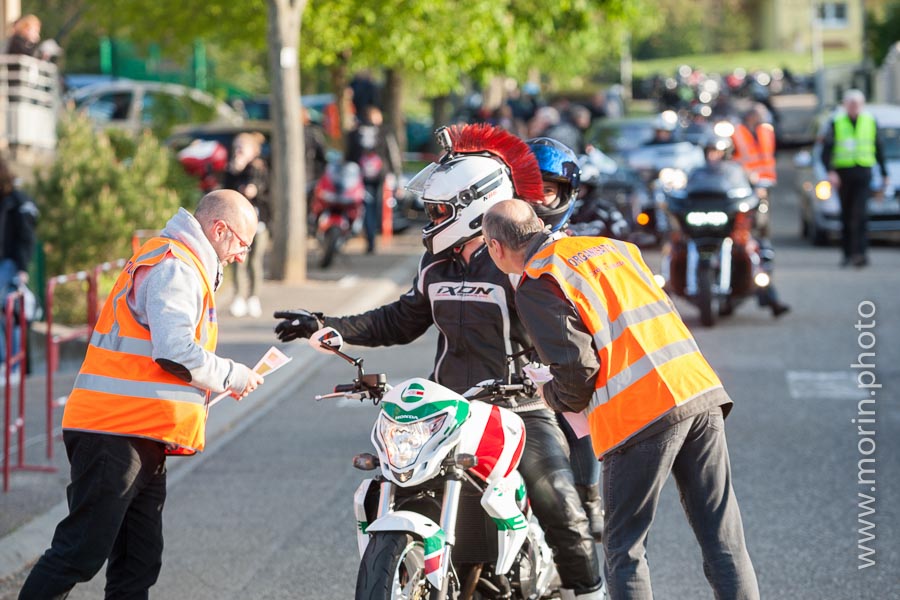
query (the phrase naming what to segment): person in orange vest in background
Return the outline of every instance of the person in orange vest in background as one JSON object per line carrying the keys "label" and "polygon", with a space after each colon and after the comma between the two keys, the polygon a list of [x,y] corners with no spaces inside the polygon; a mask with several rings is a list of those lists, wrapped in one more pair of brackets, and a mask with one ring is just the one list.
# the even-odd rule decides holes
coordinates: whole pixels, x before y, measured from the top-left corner
{"label": "person in orange vest in background", "polygon": [[767,121],[768,111],[762,104],[756,104],[745,113],[742,123],[736,126],[732,139],[734,147],[732,158],[743,166],[748,173],[760,199],[760,206],[757,217],[760,234],[764,238],[769,238],[769,203],[768,190],[777,183],[776,162],[775,156],[776,144],[774,127]]}
{"label": "person in orange vest in background", "polygon": [[670,474],[674,475],[686,514],[702,550],[704,571],[717,598],[756,600],[760,597],[756,577],[745,542],[739,507],[733,489],[723,422],[733,403],[664,291],[656,284],[636,245],[603,237],[551,237],[529,203],[509,199],[493,205],[484,216],[483,231],[490,255],[501,272],[521,276],[515,295],[516,307],[542,363],[548,366],[552,378],[541,386],[543,398],[552,409],[569,414],[591,437],[595,453],[603,462],[604,545],[609,598],[653,599],[645,546],[663,487]]}
{"label": "person in orange vest in background", "polygon": [[188,455],[204,450],[207,408],[210,392],[230,392],[237,400],[244,397],[262,384],[262,377],[246,366],[216,355],[217,325],[214,293],[222,278],[223,265],[244,259],[257,229],[256,211],[246,198],[234,191],[219,190],[203,196],[193,216],[182,208],[168,223],[160,236],[149,239],[125,265],[102,309],[63,416],[63,437],[71,467],[71,483],[67,489],[69,515],[58,524],[50,547],[36,563],[20,591],[20,600],[64,598],[75,584],[92,579],[107,559],[105,597],[147,599],[149,588],[155,583],[162,564],[162,511],[166,496],[166,455]]}

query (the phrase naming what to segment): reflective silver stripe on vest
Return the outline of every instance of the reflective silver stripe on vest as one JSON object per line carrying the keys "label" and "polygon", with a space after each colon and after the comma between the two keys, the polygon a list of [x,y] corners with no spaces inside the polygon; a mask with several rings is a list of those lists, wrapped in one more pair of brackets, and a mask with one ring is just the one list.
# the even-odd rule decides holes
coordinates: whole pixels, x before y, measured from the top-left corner
{"label": "reflective silver stripe on vest", "polygon": [[96,331],[92,334],[90,342],[91,345],[104,350],[128,353],[128,354],[152,357],[152,344],[150,340],[130,337],[120,336],[113,333],[105,334],[101,334]]}
{"label": "reflective silver stripe on vest", "polygon": [[188,385],[169,384],[152,382],[135,381],[90,374],[79,373],[74,384],[75,389],[104,393],[115,395],[149,399],[188,402],[204,405],[206,401],[206,392]]}
{"label": "reflective silver stripe on vest", "polygon": [[136,264],[149,259],[154,258],[169,251],[170,249],[174,247],[167,239],[164,244],[157,248],[140,255],[136,257],[133,261]]}
{"label": "reflective silver stripe on vest", "polygon": [[674,342],[644,356],[607,381],[605,387],[606,394],[595,394],[589,406],[590,411],[621,393],[630,386],[660,366],[676,358],[698,352],[699,348],[693,339],[687,339]]}

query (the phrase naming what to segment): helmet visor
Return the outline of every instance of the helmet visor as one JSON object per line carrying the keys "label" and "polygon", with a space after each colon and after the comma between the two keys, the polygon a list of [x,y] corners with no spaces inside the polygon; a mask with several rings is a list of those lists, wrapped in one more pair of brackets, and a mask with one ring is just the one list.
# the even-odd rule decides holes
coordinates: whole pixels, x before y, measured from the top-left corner
{"label": "helmet visor", "polygon": [[431,222],[437,223],[444,219],[453,215],[454,211],[454,205],[446,202],[439,201],[425,200],[424,202],[425,211]]}
{"label": "helmet visor", "polygon": [[431,163],[410,179],[405,188],[410,192],[419,196],[423,193],[425,184],[429,178],[440,165],[439,163]]}

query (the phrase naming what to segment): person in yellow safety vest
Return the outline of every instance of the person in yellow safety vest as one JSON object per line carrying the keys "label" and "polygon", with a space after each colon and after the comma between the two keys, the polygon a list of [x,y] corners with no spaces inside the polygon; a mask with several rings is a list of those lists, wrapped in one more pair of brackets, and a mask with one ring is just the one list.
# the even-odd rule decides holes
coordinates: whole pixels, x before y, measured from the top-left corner
{"label": "person in yellow safety vest", "polygon": [[741,164],[747,172],[751,182],[755,187],[760,200],[760,205],[757,215],[757,227],[762,238],[768,238],[770,216],[768,190],[777,183],[776,160],[775,156],[776,146],[776,139],[774,127],[767,121],[768,111],[762,104],[756,104],[744,114],[743,122],[737,125],[732,136],[733,150],[732,159]]}
{"label": "person in yellow safety vest", "polygon": [[603,462],[605,523],[603,540],[609,598],[652,599],[645,544],[664,483],[673,473],[690,523],[701,546],[706,576],[717,598],[759,599],[758,583],[745,543],[739,507],[733,489],[723,422],[733,403],[663,290],[656,284],[636,245],[601,237],[567,237],[552,239],[528,203],[509,199],[492,206],[484,217],[483,230],[491,257],[502,272],[521,275],[515,296],[516,307],[540,358],[553,377],[540,388],[545,401],[554,410],[565,413],[591,435],[595,452]]}
{"label": "person in yellow safety vest", "polygon": [[159,236],[148,240],[126,264],[101,311],[73,390],[66,403],[62,426],[72,479],[67,491],[70,514],[58,524],[50,547],[36,563],[20,591],[20,600],[64,598],[76,583],[91,580],[107,560],[106,597],[147,598],[149,589],[156,581],[162,562],[162,510],[166,496],[166,455],[199,453],[204,447],[207,404],[211,392],[229,392],[239,400],[261,385],[263,378],[245,365],[216,356],[217,324],[214,292],[220,282],[224,265],[244,259],[257,229],[256,209],[236,191],[219,190],[202,197],[194,216],[181,208]]}
{"label": "person in yellow safety vest", "polygon": [[868,201],[870,196],[872,179],[872,169],[877,162],[882,176],[882,191],[890,186],[876,120],[870,113],[863,111],[865,96],[860,90],[852,89],[844,93],[843,102],[844,111],[835,115],[823,142],[822,162],[828,172],[828,178],[833,190],[837,191],[840,199],[842,228],[842,245],[843,255],[841,266],[853,265],[861,268],[868,264],[867,250],[868,246],[867,226],[868,220]]}

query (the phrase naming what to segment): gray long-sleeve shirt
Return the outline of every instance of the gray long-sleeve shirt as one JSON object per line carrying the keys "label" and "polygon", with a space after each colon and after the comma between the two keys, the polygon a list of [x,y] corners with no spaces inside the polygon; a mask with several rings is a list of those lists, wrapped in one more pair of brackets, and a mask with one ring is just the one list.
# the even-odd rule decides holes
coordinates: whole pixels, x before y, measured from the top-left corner
{"label": "gray long-sleeve shirt", "polygon": [[[153,359],[165,369],[196,387],[218,393],[225,391],[241,393],[249,381],[249,367],[219,356],[205,349],[194,341],[195,326],[203,317],[203,282],[194,268],[177,258],[169,258],[152,267],[139,268],[135,274],[135,286],[127,300],[136,320],[150,329]],[[182,208],[163,229],[162,236],[174,239],[188,246],[201,261],[211,282],[220,281],[222,270],[214,250],[194,217]]]}

